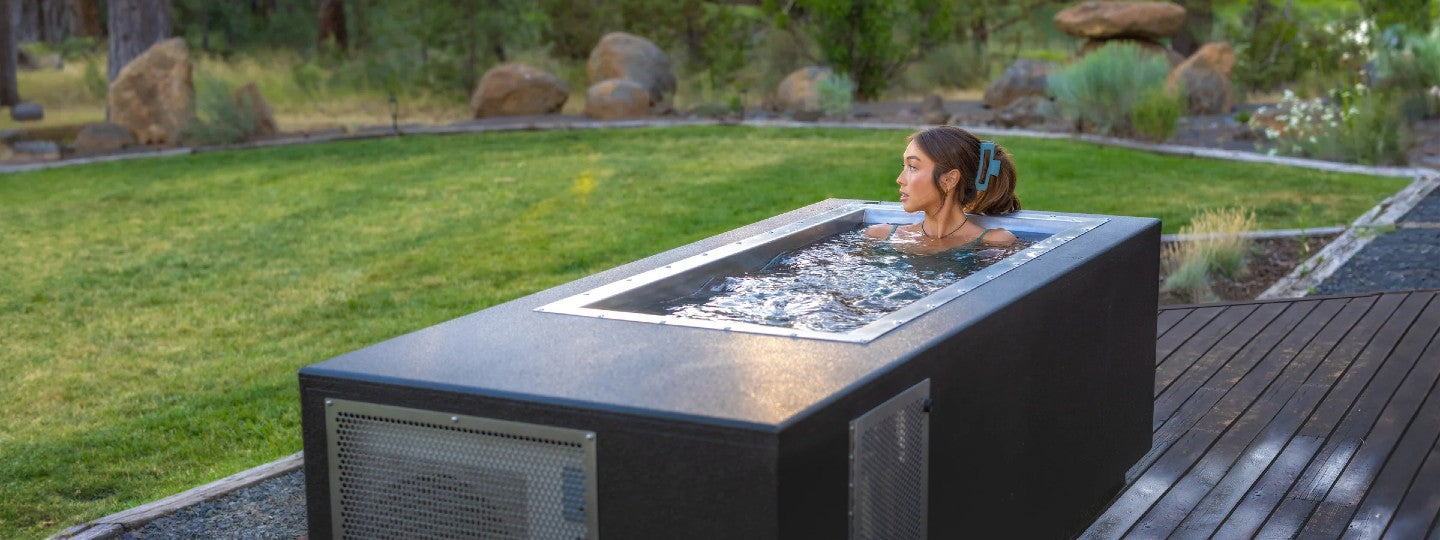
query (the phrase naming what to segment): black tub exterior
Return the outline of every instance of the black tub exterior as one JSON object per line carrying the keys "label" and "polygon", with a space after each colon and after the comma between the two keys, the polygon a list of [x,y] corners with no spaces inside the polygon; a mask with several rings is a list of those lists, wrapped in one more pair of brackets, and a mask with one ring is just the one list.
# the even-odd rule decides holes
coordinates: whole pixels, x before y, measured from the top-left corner
{"label": "black tub exterior", "polygon": [[924,379],[931,383],[928,531],[931,537],[1070,537],[1084,529],[1150,444],[1159,223],[1151,219],[1118,217],[864,345],[539,313],[534,308],[854,201],[830,200],[306,367],[300,371],[310,537],[331,536],[324,399],[337,398],[593,431],[596,435],[599,531],[606,538],[844,538],[848,533],[848,422]]}

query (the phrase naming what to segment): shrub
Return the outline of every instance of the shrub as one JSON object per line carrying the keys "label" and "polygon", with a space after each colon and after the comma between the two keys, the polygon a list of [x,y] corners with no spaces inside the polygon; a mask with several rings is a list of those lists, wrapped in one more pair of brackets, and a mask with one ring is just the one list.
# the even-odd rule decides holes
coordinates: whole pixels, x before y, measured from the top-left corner
{"label": "shrub", "polygon": [[1131,122],[1135,131],[1139,136],[1153,141],[1162,142],[1168,139],[1174,133],[1177,123],[1186,110],[1186,102],[1183,89],[1178,87],[1173,91],[1168,91],[1162,86],[1153,88],[1142,97],[1131,113]]}
{"label": "shrub", "polygon": [[1440,27],[1426,34],[1407,34],[1393,28],[1383,35],[1375,56],[1376,85],[1379,89],[1395,92],[1404,98],[1398,104],[1411,120],[1429,116],[1440,116],[1440,101],[1432,94],[1440,94]]}
{"label": "shrub", "polygon": [[827,114],[843,117],[849,113],[852,107],[855,90],[855,84],[849,76],[841,74],[836,74],[822,79],[816,83],[816,90],[820,109]]}
{"label": "shrub", "polygon": [[248,102],[243,103],[235,99],[232,88],[222,80],[208,76],[196,77],[196,115],[182,132],[181,137],[189,144],[209,145],[238,143],[247,140],[254,132],[254,112]]}
{"label": "shrub", "polygon": [[989,65],[982,50],[970,45],[951,42],[933,48],[917,61],[908,65],[899,79],[902,90],[916,92],[932,92],[938,88],[973,88],[982,87],[989,79]]}
{"label": "shrub", "polygon": [[1050,74],[1047,81],[1048,90],[1060,106],[1062,114],[1073,120],[1077,119],[1096,128],[1101,134],[1128,135],[1132,131],[1131,116],[1136,107],[1151,90],[1162,87],[1170,68],[1168,61],[1162,57],[1147,53],[1134,43],[1111,43],[1077,61]]}
{"label": "shrub", "polygon": [[1362,84],[1334,91],[1330,99],[1315,98],[1303,99],[1287,89],[1279,106],[1280,113],[1274,116],[1279,126],[1267,126],[1258,118],[1252,118],[1251,126],[1262,129],[1273,153],[1368,164],[1404,164],[1410,137],[1407,125],[1399,111],[1396,100],[1387,92],[1374,91]]}
{"label": "shrub", "polygon": [[1254,228],[1254,213],[1238,209],[1223,209],[1202,212],[1189,224],[1180,228],[1181,235],[1199,235],[1194,240],[1172,242],[1165,246],[1162,256],[1163,262],[1170,271],[1161,289],[1192,302],[1214,300],[1211,284],[1214,278],[1235,279],[1243,274],[1248,243],[1240,234]]}

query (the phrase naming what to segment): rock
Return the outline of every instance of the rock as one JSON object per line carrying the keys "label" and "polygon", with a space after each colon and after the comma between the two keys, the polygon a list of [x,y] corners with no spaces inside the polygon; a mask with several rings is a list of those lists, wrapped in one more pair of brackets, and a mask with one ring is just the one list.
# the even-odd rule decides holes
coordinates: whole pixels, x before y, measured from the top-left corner
{"label": "rock", "polygon": [[806,122],[815,122],[821,119],[825,114],[819,110],[798,110],[793,113],[792,117],[795,121]]}
{"label": "rock", "polygon": [[1082,57],[1111,43],[1118,42],[1130,42],[1136,44],[1144,51],[1165,57],[1173,69],[1186,59],[1180,54],[1157,42],[1143,39],[1118,38],[1114,39],[1091,39],[1082,44],[1076,57]]}
{"label": "rock", "polygon": [[833,76],[831,69],[814,66],[810,66],[796,70],[783,79],[776,89],[775,106],[779,111],[792,111],[798,113],[818,112],[820,110],[818,86],[820,82]]}
{"label": "rock", "polygon": [[253,118],[252,137],[269,137],[278,133],[278,127],[272,110],[254,82],[250,82],[236,90],[233,95],[235,102],[241,107],[249,110]]}
{"label": "rock", "polygon": [[633,80],[618,78],[612,78],[593,85],[587,90],[585,113],[589,117],[599,119],[609,119],[643,117],[649,113],[651,104],[651,94],[642,86]]}
{"label": "rock", "polygon": [[7,129],[3,130],[0,130],[0,143],[9,144],[22,139],[24,135],[24,131],[17,129]]}
{"label": "rock", "polygon": [[1182,85],[1188,108],[1189,114],[1221,114],[1230,112],[1234,102],[1230,76],[1236,60],[1233,50],[1227,42],[1205,44],[1189,58],[1172,70],[1166,81],[1166,88],[1173,91],[1178,83]]}
{"label": "rock", "polygon": [[591,53],[587,65],[588,80],[592,86],[609,79],[620,78],[632,80],[648,91],[651,104],[657,108],[667,107],[669,97],[676,91],[676,80],[669,57],[657,46],[645,38],[622,32],[613,32],[603,36]]}
{"label": "rock", "polygon": [[114,123],[102,122],[96,122],[85,125],[76,136],[73,146],[77,154],[90,154],[114,152],[136,144],[136,139],[133,133],[127,128]]}
{"label": "rock", "polygon": [[10,112],[12,119],[17,122],[32,121],[37,121],[43,119],[44,115],[42,106],[37,103],[31,102],[22,102],[11,107]]}
{"label": "rock", "polygon": [[1027,127],[1061,120],[1058,109],[1050,99],[1044,96],[1026,95],[1018,98],[1010,103],[994,117],[994,122],[1001,127]]}
{"label": "rock", "polygon": [[991,83],[983,95],[982,104],[987,107],[996,109],[1003,108],[1020,97],[1029,96],[1047,97],[1047,77],[1050,71],[1057,66],[1052,62],[1024,59],[1020,59],[1007,68],[998,79]]}
{"label": "rock", "polygon": [[944,108],[943,98],[936,94],[929,94],[922,102],[920,112],[922,120],[925,124],[938,125],[945,124],[949,121],[950,115]]}
{"label": "rock", "polygon": [[112,121],[133,131],[139,143],[149,145],[172,145],[178,143],[181,130],[195,117],[194,90],[192,80],[192,66],[185,43],[182,38],[172,38],[155,44],[124,67],[111,84],[106,98]]}
{"label": "rock", "polygon": [[496,116],[530,115],[555,113],[561,110],[569,95],[568,86],[554,75],[521,63],[506,63],[491,69],[484,74],[471,97],[470,106],[473,118]]}
{"label": "rock", "polygon": [[1092,0],[1060,11],[1054,17],[1054,22],[1061,31],[1076,37],[1089,38],[1102,38],[1125,37],[1155,39],[1173,36],[1183,28],[1186,16],[1185,7],[1167,2],[1142,2],[1096,1]]}
{"label": "rock", "polygon": [[16,65],[17,69],[26,70],[34,70],[39,69],[39,62],[35,55],[23,48],[16,47]]}

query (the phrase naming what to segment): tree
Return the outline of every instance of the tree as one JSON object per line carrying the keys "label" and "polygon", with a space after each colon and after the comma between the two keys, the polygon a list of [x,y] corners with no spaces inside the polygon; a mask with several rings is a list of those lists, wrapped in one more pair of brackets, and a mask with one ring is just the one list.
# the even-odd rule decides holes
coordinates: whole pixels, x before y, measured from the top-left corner
{"label": "tree", "polygon": [[1430,0],[1360,0],[1359,3],[1366,16],[1375,22],[1376,28],[1382,30],[1397,25],[1407,25],[1409,29],[1424,32],[1430,29]]}
{"label": "tree", "polygon": [[327,42],[333,41],[334,45],[340,50],[347,50],[349,42],[343,0],[319,0],[317,43],[323,48]]}
{"label": "tree", "polygon": [[1197,50],[1209,39],[1213,25],[1214,19],[1211,0],[1185,0],[1178,2],[1187,10],[1184,25],[1179,33],[1172,38],[1171,46],[1173,50],[1186,57],[1190,56]]}
{"label": "tree", "polygon": [[108,81],[113,82],[122,68],[152,45],[171,36],[171,0],[109,0],[109,60]]}
{"label": "tree", "polygon": [[10,107],[19,103],[16,72],[17,50],[12,15],[11,2],[16,0],[0,0],[0,106]]}
{"label": "tree", "polygon": [[910,57],[914,43],[914,34],[894,31],[902,21],[911,20],[914,13],[907,2],[900,0],[879,0],[858,2],[849,0],[801,0],[799,5],[808,12],[809,26],[812,35],[820,45],[822,57],[839,73],[849,75],[855,83],[855,95],[861,99],[874,99],[884,90],[887,80],[894,76]]}

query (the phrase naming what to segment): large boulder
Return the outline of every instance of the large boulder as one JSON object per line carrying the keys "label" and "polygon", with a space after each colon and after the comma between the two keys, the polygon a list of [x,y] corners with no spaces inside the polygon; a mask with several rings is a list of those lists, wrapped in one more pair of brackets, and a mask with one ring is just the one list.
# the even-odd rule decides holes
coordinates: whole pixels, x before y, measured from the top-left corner
{"label": "large boulder", "polygon": [[548,114],[560,111],[569,96],[568,85],[552,74],[521,63],[506,63],[491,69],[483,75],[471,97],[470,106],[473,118],[501,116]]}
{"label": "large boulder", "polygon": [[1052,62],[1024,59],[1020,59],[1007,68],[998,79],[991,83],[983,95],[982,104],[987,108],[999,109],[1024,96],[1047,97],[1047,77],[1050,71],[1057,66]]}
{"label": "large boulder", "polygon": [[1142,51],[1147,52],[1164,57],[1173,69],[1185,60],[1183,56],[1171,49],[1160,43],[1145,39],[1116,38],[1112,39],[1090,39],[1083,43],[1076,57],[1082,57],[1109,44],[1126,42],[1133,43],[1140,47]]}
{"label": "large boulder", "polygon": [[111,122],[125,127],[134,132],[139,143],[149,145],[171,145],[179,143],[180,133],[195,116],[194,89],[192,79],[192,66],[185,42],[180,38],[172,38],[155,44],[133,60],[122,69],[110,86],[107,96]]}
{"label": "large boulder", "polygon": [[632,80],[648,91],[652,105],[663,108],[676,89],[676,80],[669,57],[657,46],[645,38],[622,32],[613,32],[603,36],[591,53],[587,65],[588,80],[592,86],[602,81],[617,78]]}
{"label": "large boulder", "polygon": [[649,113],[651,104],[649,92],[637,82],[627,79],[615,78],[602,81],[590,87],[587,91],[585,113],[589,117],[599,119],[610,119],[642,117]]}
{"label": "large boulder", "polygon": [[1222,114],[1229,113],[1234,103],[1234,99],[1230,76],[1236,60],[1232,47],[1227,42],[1205,44],[1189,58],[1172,70],[1166,81],[1167,89],[1174,90],[1177,84],[1181,86],[1186,97],[1188,110],[1192,114]]}
{"label": "large boulder", "polygon": [[236,90],[233,95],[234,100],[241,108],[250,112],[253,120],[251,137],[269,137],[278,133],[278,126],[272,109],[254,82],[250,82]]}
{"label": "large boulder", "polygon": [[127,128],[113,123],[103,122],[86,124],[78,133],[72,146],[77,154],[92,154],[113,152],[135,145],[137,141],[132,132]]}
{"label": "large boulder", "polygon": [[43,108],[40,104],[32,102],[22,102],[11,106],[10,113],[13,120],[18,122],[35,121],[42,120],[44,116]]}
{"label": "large boulder", "polygon": [[1075,37],[1094,38],[1128,37],[1150,39],[1157,39],[1173,36],[1183,28],[1186,16],[1185,8],[1177,4],[1166,2],[1132,2],[1091,0],[1063,10],[1057,13],[1053,20],[1060,30]]}
{"label": "large boulder", "polygon": [[942,96],[935,94],[930,94],[923,100],[919,111],[923,123],[933,125],[940,125],[945,124],[950,120],[950,115],[946,109],[944,103]]}
{"label": "large boulder", "polygon": [[777,88],[774,104],[778,110],[804,114],[820,112],[818,85],[823,81],[833,76],[831,69],[814,66],[810,66],[796,70],[783,79]]}
{"label": "large boulder", "polygon": [[994,118],[994,123],[1002,127],[1022,128],[1040,125],[1064,123],[1058,108],[1048,97],[1035,95],[1026,95],[1018,98],[1006,105]]}

